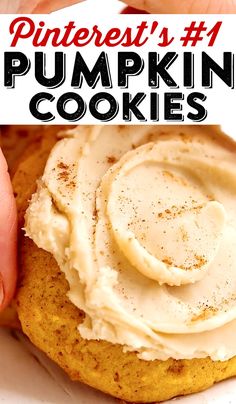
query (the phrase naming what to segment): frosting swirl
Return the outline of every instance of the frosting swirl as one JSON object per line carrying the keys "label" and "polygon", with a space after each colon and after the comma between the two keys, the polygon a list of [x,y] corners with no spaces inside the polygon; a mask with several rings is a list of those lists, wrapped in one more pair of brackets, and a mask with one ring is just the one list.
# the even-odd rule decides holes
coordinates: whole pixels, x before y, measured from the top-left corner
{"label": "frosting swirl", "polygon": [[78,328],[83,338],[102,339],[123,345],[125,350],[136,351],[140,358],[147,360],[172,358],[185,359],[210,356],[214,360],[226,360],[236,354],[233,336],[236,329],[236,211],[234,204],[236,193],[236,145],[213,127],[173,127],[134,126],[79,127],[65,133],[65,138],[59,141],[52,151],[36,193],[33,197],[26,215],[26,232],[38,245],[53,254],[70,285],[69,299],[86,314],[85,322]]}

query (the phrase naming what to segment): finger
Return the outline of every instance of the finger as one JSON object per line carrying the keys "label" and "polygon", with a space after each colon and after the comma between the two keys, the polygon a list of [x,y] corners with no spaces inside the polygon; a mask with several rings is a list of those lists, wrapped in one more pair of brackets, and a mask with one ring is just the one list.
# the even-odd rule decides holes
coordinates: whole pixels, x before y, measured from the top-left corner
{"label": "finger", "polygon": [[147,12],[143,10],[140,9],[136,9],[132,7],[126,7],[126,8],[122,10],[121,14],[147,14]]}
{"label": "finger", "polygon": [[13,297],[16,283],[16,257],[17,253],[16,244],[17,222],[16,206],[12,190],[10,178],[7,169],[7,164],[0,149],[0,310],[5,308]]}
{"label": "finger", "polygon": [[17,10],[19,6],[19,0],[13,0],[15,1],[9,0],[0,0],[0,14],[7,13],[15,13]]}
{"label": "finger", "polygon": [[125,0],[130,6],[145,10],[151,13],[169,13],[192,14],[194,13],[199,14],[224,13],[229,14],[236,13],[236,0]]}
{"label": "finger", "polygon": [[18,9],[18,13],[49,13],[58,10],[62,8],[71,6],[78,3],[84,0],[36,0],[29,2],[29,0],[23,0],[25,1],[21,1],[20,7]]}

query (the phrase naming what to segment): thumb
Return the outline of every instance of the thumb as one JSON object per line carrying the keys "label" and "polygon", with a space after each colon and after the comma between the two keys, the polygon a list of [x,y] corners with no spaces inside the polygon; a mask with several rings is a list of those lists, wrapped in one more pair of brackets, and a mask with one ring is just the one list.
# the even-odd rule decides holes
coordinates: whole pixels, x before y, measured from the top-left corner
{"label": "thumb", "polygon": [[150,13],[159,13],[161,14],[165,13],[184,14],[219,14],[231,14],[236,13],[236,0],[125,0],[130,6],[138,8],[142,10],[148,11]]}
{"label": "thumb", "polygon": [[0,148],[0,311],[7,306],[13,296],[16,282],[16,245],[17,223],[16,207],[12,190],[10,178],[7,169],[7,165],[1,150]]}
{"label": "thumb", "polygon": [[20,0],[19,5],[17,11],[19,13],[48,13],[61,9],[65,7],[69,7],[83,0],[35,0],[31,1],[27,0]]}

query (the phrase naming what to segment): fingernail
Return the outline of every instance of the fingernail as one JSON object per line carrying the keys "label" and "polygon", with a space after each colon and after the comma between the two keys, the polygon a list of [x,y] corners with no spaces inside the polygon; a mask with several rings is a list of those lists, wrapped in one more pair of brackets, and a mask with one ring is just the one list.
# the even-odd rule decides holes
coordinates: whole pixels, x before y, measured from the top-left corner
{"label": "fingernail", "polygon": [[4,289],[3,282],[1,276],[0,274],[0,309],[4,301],[4,295],[5,297],[4,293]]}

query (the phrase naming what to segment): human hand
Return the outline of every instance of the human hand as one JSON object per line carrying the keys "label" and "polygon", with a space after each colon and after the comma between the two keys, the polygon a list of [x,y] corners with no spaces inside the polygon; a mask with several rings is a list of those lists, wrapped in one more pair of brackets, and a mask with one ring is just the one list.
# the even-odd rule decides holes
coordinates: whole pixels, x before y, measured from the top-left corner
{"label": "human hand", "polygon": [[129,6],[152,13],[158,13],[162,14],[166,13],[175,14],[216,14],[225,14],[232,14],[236,13],[236,0],[124,0]]}
{"label": "human hand", "polygon": [[7,13],[49,13],[51,12],[67,6],[70,6],[79,2],[79,0],[0,0],[0,14]]}
{"label": "human hand", "polygon": [[[17,216],[15,203],[10,180],[7,170],[7,164],[0,148],[0,312],[8,305],[14,294],[16,283],[16,270],[17,264],[16,260],[17,252],[16,242],[17,226]],[[0,13],[46,13],[80,2],[77,0],[6,0],[0,0]]]}
{"label": "human hand", "polygon": [[17,218],[16,207],[9,175],[7,169],[7,164],[0,148],[0,311],[6,307],[12,298],[14,293],[16,282],[16,263],[17,249],[16,245],[17,223]]}

